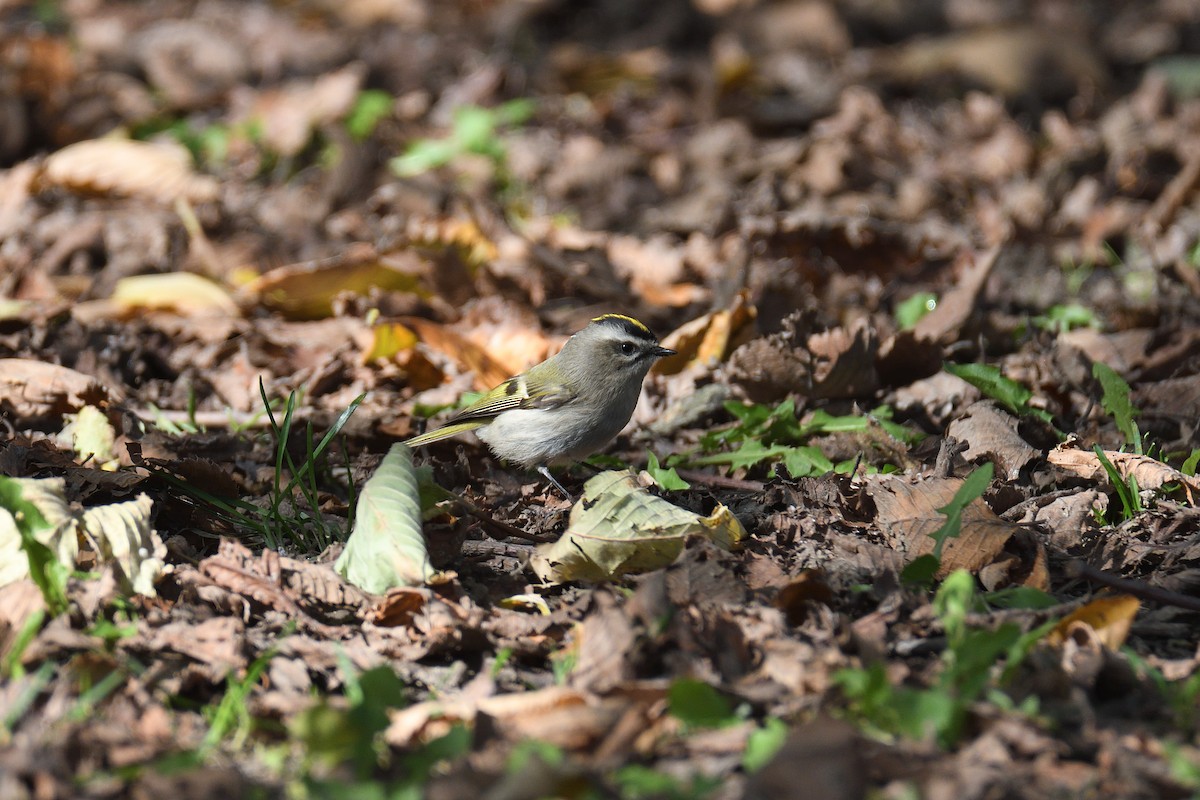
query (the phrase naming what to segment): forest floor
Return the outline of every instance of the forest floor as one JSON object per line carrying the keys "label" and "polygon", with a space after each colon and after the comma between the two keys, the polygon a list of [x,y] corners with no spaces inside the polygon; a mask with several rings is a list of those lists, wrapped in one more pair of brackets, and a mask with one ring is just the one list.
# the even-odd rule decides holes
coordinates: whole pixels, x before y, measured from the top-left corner
{"label": "forest floor", "polygon": [[[1186,798],[1200,793],[1200,479],[1200,5],[1194,2],[617,0],[17,2],[0,3],[0,603],[0,796],[7,798],[891,798]],[[354,585],[333,567],[352,528],[366,544],[388,542],[355,506],[386,452],[461,402],[554,353],[567,336],[604,312],[636,316],[678,352],[651,372],[631,426],[601,455],[556,473],[579,503],[465,436],[417,450],[425,522],[409,561],[380,555],[371,566],[412,586]],[[645,518],[690,519],[683,527],[605,528],[628,548],[617,562],[564,572],[548,548],[609,496],[599,485],[627,467],[626,500]]]}

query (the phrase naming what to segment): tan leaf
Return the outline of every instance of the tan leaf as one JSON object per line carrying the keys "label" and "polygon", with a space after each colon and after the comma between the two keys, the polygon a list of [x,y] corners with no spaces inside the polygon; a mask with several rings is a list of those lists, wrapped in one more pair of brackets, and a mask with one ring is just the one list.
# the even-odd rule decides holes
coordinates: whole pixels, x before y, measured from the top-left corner
{"label": "tan leaf", "polygon": [[[985,567],[1017,557],[1005,572],[1011,582],[1042,589],[1049,589],[1043,545],[1024,528],[999,518],[982,499],[976,499],[963,510],[959,537],[945,539],[938,579],[957,569],[978,573]],[[876,520],[896,547],[904,550],[910,559],[934,552],[935,542],[931,535],[945,525],[946,517],[938,511],[952,500],[963,481],[955,478],[915,478],[900,476],[869,476],[866,490],[877,508]]]}
{"label": "tan leaf", "polygon": [[10,407],[19,421],[79,411],[84,405],[101,403],[109,399],[120,400],[120,395],[99,384],[95,378],[63,366],[27,359],[0,359],[0,407]]}
{"label": "tan leaf", "polygon": [[998,246],[981,253],[962,253],[955,264],[961,275],[955,286],[941,298],[935,309],[920,319],[912,330],[917,340],[945,342],[956,341],[963,326],[974,312],[977,300],[996,262],[1000,251]]}
{"label": "tan leaf", "polygon": [[214,179],[196,174],[191,167],[191,155],[182,146],[165,143],[152,143],[114,138],[82,141],[68,146],[50,155],[44,163],[40,177],[42,183],[63,188],[79,194],[141,197],[168,204],[182,197],[194,204],[216,200],[218,193],[218,184]]}
{"label": "tan leaf", "polygon": [[455,724],[473,725],[480,714],[485,715],[496,733],[506,740],[538,739],[571,750],[581,750],[593,745],[608,732],[621,714],[632,703],[630,699],[617,696],[601,700],[576,689],[556,686],[538,690],[476,699],[466,697],[426,701],[393,713],[383,739],[392,747],[408,747],[435,739],[445,734]]}
{"label": "tan leaf", "polygon": [[447,356],[465,369],[475,374],[475,384],[478,389],[485,391],[501,383],[520,370],[512,370],[492,357],[489,352],[465,336],[442,324],[428,320],[414,317],[403,317],[400,321],[417,333],[421,341],[433,349]]}
{"label": "tan leaf", "polygon": [[315,127],[341,119],[350,111],[359,92],[365,72],[363,64],[353,63],[339,70],[322,75],[311,81],[294,81],[281,88],[264,92],[249,112],[249,117],[260,123],[263,140],[272,150],[286,157],[295,156],[308,144]]}
{"label": "tan leaf", "polygon": [[[1192,504],[1196,503],[1194,493],[1200,492],[1200,479],[1186,475],[1180,471],[1149,456],[1106,450],[1105,455],[1124,480],[1135,479],[1139,489],[1158,489],[1168,483],[1180,483]],[[1072,442],[1066,442],[1050,452],[1047,457],[1048,462],[1058,469],[1091,480],[1108,481],[1107,470],[1093,451],[1076,449]]]}

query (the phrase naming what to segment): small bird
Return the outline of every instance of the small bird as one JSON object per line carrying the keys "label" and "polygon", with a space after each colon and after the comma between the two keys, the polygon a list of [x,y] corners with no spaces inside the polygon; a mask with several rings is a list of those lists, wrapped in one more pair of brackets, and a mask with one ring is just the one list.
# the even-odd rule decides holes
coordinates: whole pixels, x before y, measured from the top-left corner
{"label": "small bird", "polygon": [[676,351],[662,347],[647,326],[632,317],[605,313],[569,338],[559,353],[498,385],[477,401],[454,415],[441,427],[406,440],[405,444],[414,448],[473,430],[499,458],[540,472],[568,498],[572,497],[548,471],[549,464],[584,458],[602,448],[624,428],[633,414],[645,376],[658,358],[674,355]]}

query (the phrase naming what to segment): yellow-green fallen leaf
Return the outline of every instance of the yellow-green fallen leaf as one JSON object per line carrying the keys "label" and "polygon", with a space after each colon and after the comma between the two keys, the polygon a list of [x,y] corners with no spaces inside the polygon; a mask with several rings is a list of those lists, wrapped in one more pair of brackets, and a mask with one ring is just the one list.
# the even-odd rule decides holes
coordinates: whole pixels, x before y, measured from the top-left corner
{"label": "yellow-green fallen leaf", "polygon": [[178,272],[174,273],[141,275],[124,278],[118,281],[111,297],[112,302],[125,311],[134,311],[142,309],[169,309],[186,316],[206,316],[211,315],[236,316],[240,313],[237,303],[219,284],[193,273]]}
{"label": "yellow-green fallen leaf", "polygon": [[364,485],[357,504],[354,529],[335,565],[335,570],[353,585],[375,594],[382,594],[393,587],[417,585],[424,582],[435,573],[430,564],[422,530],[419,491],[410,448],[402,444],[394,444],[373,475]]}
{"label": "yellow-green fallen leaf", "polygon": [[106,416],[94,405],[85,405],[75,415],[67,415],[68,421],[61,434],[61,438],[68,442],[80,463],[85,463],[91,460],[102,469],[115,470],[117,463],[113,451],[116,435]]}
{"label": "yellow-green fallen leaf", "polygon": [[584,495],[572,510],[567,530],[556,543],[540,546],[531,560],[531,566],[543,580],[554,582],[574,580],[603,580],[624,574],[650,571],[669,565],[681,552],[687,537],[694,534],[705,536],[724,549],[733,549],[747,534],[728,508],[719,505],[708,517],[702,517],[651,494],[637,484],[634,473],[627,471],[606,471],[591,478],[584,487]]}

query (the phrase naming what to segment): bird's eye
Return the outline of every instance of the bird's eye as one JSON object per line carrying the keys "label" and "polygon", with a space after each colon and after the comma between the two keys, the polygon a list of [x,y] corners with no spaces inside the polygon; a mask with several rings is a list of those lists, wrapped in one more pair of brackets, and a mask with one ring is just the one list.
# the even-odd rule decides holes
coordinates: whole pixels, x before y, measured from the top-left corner
{"label": "bird's eye", "polygon": [[636,352],[636,348],[634,344],[630,342],[623,342],[620,349],[623,354],[627,356],[632,356]]}

